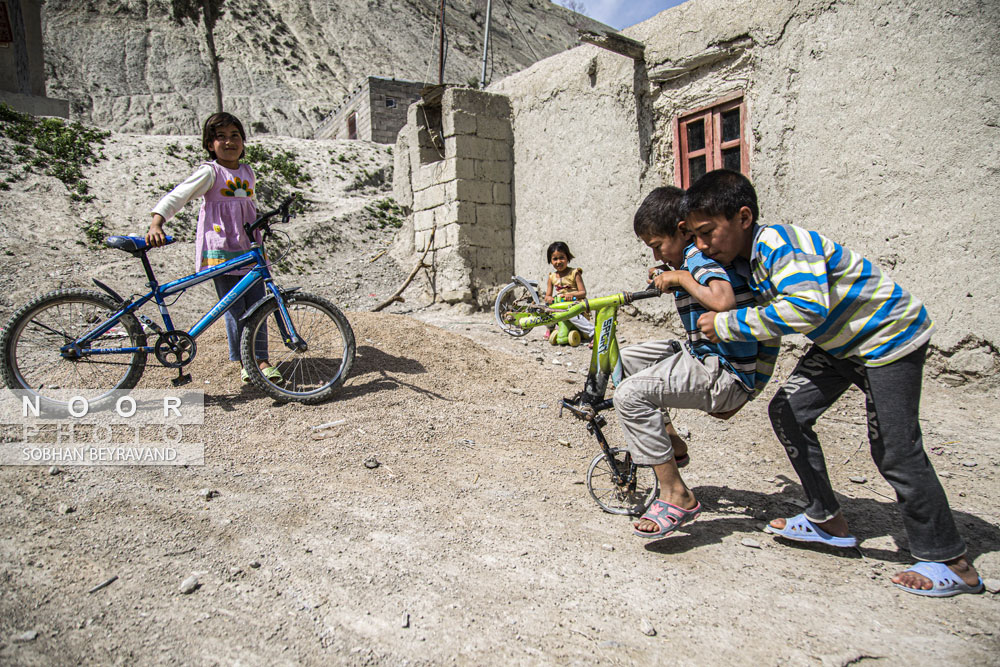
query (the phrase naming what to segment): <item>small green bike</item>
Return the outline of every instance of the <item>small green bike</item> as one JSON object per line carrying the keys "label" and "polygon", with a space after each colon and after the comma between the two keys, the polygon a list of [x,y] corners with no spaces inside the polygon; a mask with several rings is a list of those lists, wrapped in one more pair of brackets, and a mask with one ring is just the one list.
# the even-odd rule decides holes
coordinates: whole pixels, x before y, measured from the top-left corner
{"label": "small green bike", "polygon": [[602,412],[614,406],[612,400],[605,397],[609,381],[618,382],[622,379],[622,368],[616,334],[618,308],[637,300],[660,297],[661,293],[655,286],[639,292],[626,292],[574,302],[556,302],[547,307],[538,296],[536,283],[514,275],[511,282],[500,291],[494,305],[495,318],[503,331],[514,336],[524,336],[530,329],[540,326],[553,326],[588,311],[596,313],[594,342],[589,369],[584,389],[572,399],[563,398],[560,403],[560,417],[564,409],[585,422],[588,430],[598,441],[601,451],[591,462],[586,475],[586,485],[591,496],[604,511],[615,514],[642,515],[658,495],[658,482],[651,467],[635,465],[627,449],[611,447],[602,431],[607,422]]}

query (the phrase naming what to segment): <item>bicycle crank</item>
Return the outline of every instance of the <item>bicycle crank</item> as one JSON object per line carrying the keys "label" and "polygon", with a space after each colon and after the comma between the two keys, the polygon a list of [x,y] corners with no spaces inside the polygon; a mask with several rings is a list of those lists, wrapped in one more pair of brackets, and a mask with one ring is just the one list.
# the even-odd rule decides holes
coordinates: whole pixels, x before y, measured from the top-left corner
{"label": "bicycle crank", "polygon": [[177,330],[170,330],[159,335],[155,343],[154,353],[158,361],[164,366],[170,368],[180,368],[190,363],[196,354],[196,341],[185,332]]}

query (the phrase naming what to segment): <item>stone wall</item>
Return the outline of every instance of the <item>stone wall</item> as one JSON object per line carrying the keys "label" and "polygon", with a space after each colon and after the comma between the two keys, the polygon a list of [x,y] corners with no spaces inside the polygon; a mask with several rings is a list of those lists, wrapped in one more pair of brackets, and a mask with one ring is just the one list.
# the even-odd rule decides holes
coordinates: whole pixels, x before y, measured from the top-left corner
{"label": "stone wall", "polygon": [[408,124],[399,134],[395,151],[394,191],[397,201],[412,211],[397,240],[394,254],[399,258],[419,254],[432,242],[427,289],[442,301],[487,304],[492,300],[497,286],[507,282],[513,270],[513,242],[511,220],[512,137],[509,105],[505,97],[470,89],[450,88],[444,92],[439,105],[420,102],[408,107]]}

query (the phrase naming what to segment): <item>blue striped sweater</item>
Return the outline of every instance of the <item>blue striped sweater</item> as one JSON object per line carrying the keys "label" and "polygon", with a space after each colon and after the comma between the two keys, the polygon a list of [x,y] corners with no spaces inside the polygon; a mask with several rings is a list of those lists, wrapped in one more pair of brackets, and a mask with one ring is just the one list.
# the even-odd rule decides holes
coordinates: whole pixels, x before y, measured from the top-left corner
{"label": "blue striped sweater", "polygon": [[[774,342],[739,341],[712,343],[702,333],[697,324],[699,317],[706,312],[706,308],[685,290],[677,289],[674,294],[676,306],[688,338],[690,352],[701,361],[707,356],[718,356],[722,361],[723,365],[733,372],[745,389],[754,396],[760,393],[771,377],[778,350]],[[732,265],[722,266],[704,255],[692,244],[685,249],[685,259],[682,268],[688,271],[697,282],[707,286],[712,279],[722,279],[731,284],[738,308],[755,303],[755,296],[748,283],[747,276],[742,274]]]}
{"label": "blue striped sweater", "polygon": [[933,324],[923,304],[886,275],[870,261],[817,233],[791,225],[775,225],[755,228],[751,259],[751,286],[760,305],[718,314],[714,321],[716,333],[723,341],[768,339],[791,333],[802,333],[836,358],[853,358],[869,368],[886,365],[916,350],[930,339]]}

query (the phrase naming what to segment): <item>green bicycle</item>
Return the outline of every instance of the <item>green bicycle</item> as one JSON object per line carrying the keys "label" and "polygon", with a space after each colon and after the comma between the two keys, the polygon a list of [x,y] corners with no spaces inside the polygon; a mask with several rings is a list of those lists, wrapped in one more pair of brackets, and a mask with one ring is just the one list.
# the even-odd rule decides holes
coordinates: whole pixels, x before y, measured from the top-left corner
{"label": "green bicycle", "polygon": [[618,383],[622,378],[622,368],[616,334],[618,308],[637,300],[660,297],[661,293],[655,286],[639,292],[626,292],[574,302],[558,302],[545,306],[528,280],[515,276],[510,284],[501,290],[494,305],[495,317],[502,330],[513,336],[523,336],[532,328],[540,326],[555,326],[587,311],[596,312],[594,342],[587,379],[583,390],[573,398],[563,398],[560,403],[560,417],[564,409],[586,423],[588,432],[598,440],[601,451],[591,462],[587,472],[586,483],[590,495],[604,511],[615,514],[642,515],[658,495],[658,482],[651,467],[635,465],[627,449],[611,447],[601,429],[608,423],[601,413],[614,406],[612,400],[605,397],[609,382]]}

